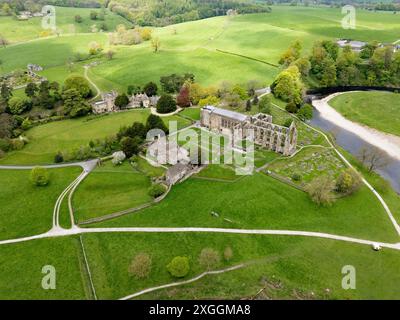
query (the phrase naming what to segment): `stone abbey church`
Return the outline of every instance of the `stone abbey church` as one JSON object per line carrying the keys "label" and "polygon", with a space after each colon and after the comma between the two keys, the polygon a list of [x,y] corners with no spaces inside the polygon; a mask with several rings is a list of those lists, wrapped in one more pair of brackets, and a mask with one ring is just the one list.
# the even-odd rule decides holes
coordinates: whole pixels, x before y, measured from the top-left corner
{"label": "stone abbey church", "polygon": [[236,129],[244,133],[249,129],[254,131],[254,143],[268,149],[287,156],[292,155],[296,150],[298,135],[294,120],[289,128],[272,123],[272,116],[260,113],[253,116],[247,116],[240,113],[211,106],[207,106],[201,109],[201,126],[208,128],[209,130],[224,134],[229,134]]}

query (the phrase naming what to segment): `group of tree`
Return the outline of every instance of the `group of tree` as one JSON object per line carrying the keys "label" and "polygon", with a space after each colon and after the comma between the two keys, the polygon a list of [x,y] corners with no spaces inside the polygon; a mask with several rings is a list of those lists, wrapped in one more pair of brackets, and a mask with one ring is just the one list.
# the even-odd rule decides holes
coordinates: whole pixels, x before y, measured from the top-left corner
{"label": "group of tree", "polygon": [[165,93],[176,93],[180,91],[184,84],[188,84],[196,82],[195,81],[195,77],[194,75],[190,73],[185,73],[187,74],[180,75],[176,74],[172,74],[167,76],[161,76],[160,79],[160,83],[162,88]]}
{"label": "group of tree", "polygon": [[127,29],[126,25],[120,25],[116,28],[116,32],[110,33],[109,38],[110,44],[115,45],[136,45],[141,43],[144,41],[148,41],[152,39],[152,29],[145,27],[136,27],[132,29]]}

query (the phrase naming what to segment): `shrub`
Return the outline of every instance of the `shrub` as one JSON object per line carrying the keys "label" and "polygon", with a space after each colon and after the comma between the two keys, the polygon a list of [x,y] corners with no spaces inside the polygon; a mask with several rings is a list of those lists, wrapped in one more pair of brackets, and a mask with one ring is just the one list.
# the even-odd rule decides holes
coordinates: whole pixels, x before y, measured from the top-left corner
{"label": "shrub", "polygon": [[341,173],[337,181],[336,188],[337,191],[344,194],[351,194],[357,191],[361,186],[361,179],[358,173],[353,170],[350,168],[347,169]]}
{"label": "shrub", "polygon": [[148,254],[144,253],[139,253],[141,254],[136,255],[132,261],[129,267],[129,273],[130,273],[139,279],[143,279],[148,277],[151,271],[152,264],[152,260],[150,256]]}
{"label": "shrub", "polygon": [[115,100],[115,104],[118,108],[122,109],[126,107],[129,103],[129,99],[127,95],[125,94],[121,94],[117,96]]}
{"label": "shrub", "polygon": [[299,109],[297,105],[292,101],[287,104],[285,109],[287,109],[285,110],[291,113],[297,113]]}
{"label": "shrub", "polygon": [[18,138],[10,140],[11,145],[11,149],[14,150],[19,150],[23,149],[23,148],[25,144],[25,142],[21,139]]}
{"label": "shrub", "polygon": [[49,176],[46,168],[40,167],[36,167],[31,170],[30,179],[30,181],[36,186],[44,186],[48,185],[49,181]]}
{"label": "shrub", "polygon": [[233,255],[233,251],[231,247],[226,247],[224,251],[224,257],[225,261],[230,261],[232,259]]}
{"label": "shrub", "polygon": [[190,271],[189,260],[187,257],[184,257],[178,256],[172,259],[172,260],[166,267],[169,273],[173,276],[179,278],[185,277],[189,272]]}
{"label": "shrub", "polygon": [[297,113],[297,115],[302,121],[311,120],[313,116],[313,108],[311,105],[307,104],[305,104],[305,105],[301,107]]}
{"label": "shrub", "polygon": [[80,23],[84,22],[83,21],[82,17],[80,15],[76,15],[75,18],[75,22]]}
{"label": "shrub", "polygon": [[163,97],[162,95],[157,103],[157,112],[161,113],[162,114],[166,114],[174,111],[177,109],[175,100],[171,95],[167,94],[163,95]]}
{"label": "shrub", "polygon": [[200,265],[208,270],[212,270],[211,269],[216,267],[220,262],[220,257],[219,252],[215,250],[210,248],[206,248],[201,251],[199,258],[199,263]]}
{"label": "shrub", "polygon": [[9,108],[11,114],[15,115],[19,115],[21,114],[29,108],[29,101],[26,99],[18,97],[12,97],[9,101],[8,105],[9,104],[8,108]]}
{"label": "shrub", "polygon": [[261,113],[270,114],[271,114],[271,100],[270,96],[266,95],[267,96],[263,96],[259,101],[259,110]]}
{"label": "shrub", "polygon": [[1,139],[0,137],[0,150],[2,150],[4,152],[8,152],[10,150],[11,146],[10,140],[6,139]]}
{"label": "shrub", "polygon": [[32,123],[29,118],[25,118],[22,123],[21,126],[21,127],[23,130],[27,130],[32,127]]}
{"label": "shrub", "polygon": [[64,84],[64,91],[66,91],[70,89],[74,89],[78,91],[83,98],[87,98],[91,96],[92,93],[89,82],[83,77],[81,76],[71,76],[66,79],[66,80]]}
{"label": "shrub", "polygon": [[59,152],[55,155],[54,160],[54,162],[57,163],[62,163],[64,160],[63,154],[60,152]]}
{"label": "shrub", "polygon": [[149,82],[144,86],[143,90],[146,94],[146,95],[150,97],[151,96],[155,96],[157,93],[158,89],[157,85],[153,82]]}
{"label": "shrub", "polygon": [[315,179],[304,189],[310,196],[313,202],[319,205],[324,206],[330,205],[334,202],[333,191],[335,186],[331,178],[327,176],[322,176]]}
{"label": "shrub", "polygon": [[149,195],[154,198],[157,198],[164,194],[166,191],[166,189],[164,185],[160,184],[156,184],[151,187],[150,188],[148,192]]}
{"label": "shrub", "polygon": [[293,121],[291,118],[289,118],[285,121],[284,126],[288,128],[292,125]]}

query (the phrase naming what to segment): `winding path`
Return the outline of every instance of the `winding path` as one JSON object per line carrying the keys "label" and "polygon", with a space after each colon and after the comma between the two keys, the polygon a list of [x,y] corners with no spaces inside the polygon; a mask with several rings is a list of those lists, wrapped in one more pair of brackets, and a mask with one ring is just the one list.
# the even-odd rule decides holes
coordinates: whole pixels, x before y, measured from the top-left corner
{"label": "winding path", "polygon": [[84,68],[84,76],[87,80],[95,89],[97,93],[95,94],[97,95],[90,100],[93,101],[97,99],[100,96],[101,92],[101,91],[97,85],[90,79],[88,75],[88,71],[90,68],[89,66],[85,65]]}

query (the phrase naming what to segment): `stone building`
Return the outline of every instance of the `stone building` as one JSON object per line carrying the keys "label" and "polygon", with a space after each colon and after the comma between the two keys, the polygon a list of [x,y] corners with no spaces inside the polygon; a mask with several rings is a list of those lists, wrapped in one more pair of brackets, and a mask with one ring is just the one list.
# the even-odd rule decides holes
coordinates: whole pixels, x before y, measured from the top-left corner
{"label": "stone building", "polygon": [[115,105],[115,100],[118,95],[115,91],[110,92],[102,94],[102,100],[97,102],[93,102],[92,107],[93,113],[97,114],[106,113],[117,111],[118,108]]}
{"label": "stone building", "polygon": [[[201,109],[201,118],[200,122],[201,126],[205,127],[220,134],[231,135],[234,129],[238,131],[238,132],[243,134],[243,138],[251,139],[256,144],[268,149],[287,156],[291,155],[296,151],[298,134],[294,121],[289,128],[272,123],[272,116],[260,113],[254,116],[247,116],[240,113],[211,106],[207,106]],[[253,130],[254,136],[246,136],[249,130]]]}

